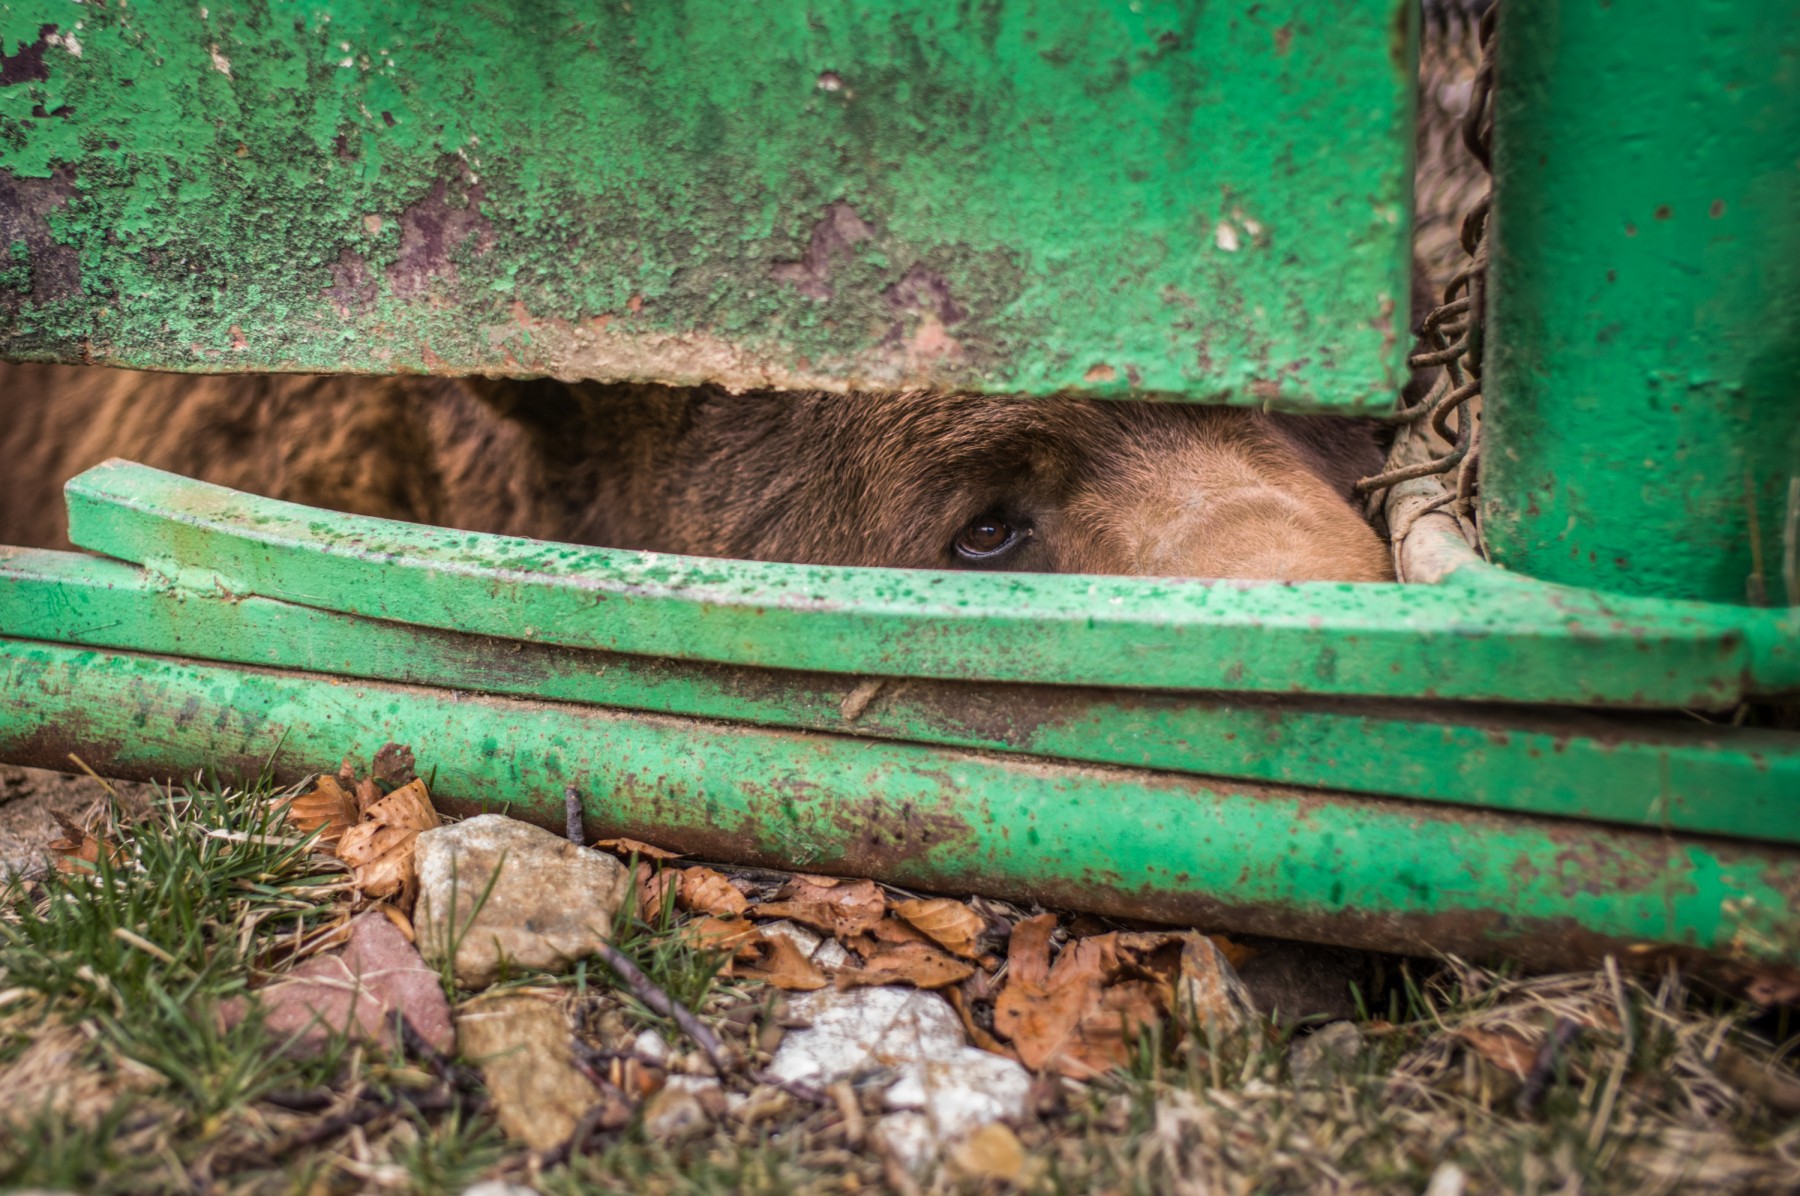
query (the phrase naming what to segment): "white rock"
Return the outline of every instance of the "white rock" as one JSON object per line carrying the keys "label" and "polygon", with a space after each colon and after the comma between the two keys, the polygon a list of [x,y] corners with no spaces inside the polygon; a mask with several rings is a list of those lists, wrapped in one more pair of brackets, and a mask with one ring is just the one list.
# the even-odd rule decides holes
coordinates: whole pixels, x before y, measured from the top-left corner
{"label": "white rock", "polygon": [[1462,1196],[1466,1185],[1467,1175],[1456,1163],[1446,1161],[1438,1166],[1434,1171],[1425,1190],[1424,1196]]}
{"label": "white rock", "polygon": [[847,949],[834,938],[823,941],[810,957],[813,963],[829,974],[851,963],[851,958]]}
{"label": "white rock", "polygon": [[455,948],[455,977],[465,987],[482,988],[499,978],[503,961],[522,969],[559,971],[609,940],[614,916],[630,884],[624,865],[609,855],[583,847],[532,825],[493,813],[423,832],[417,838],[418,902],[414,919],[419,949],[428,962],[439,963]]}
{"label": "white rock", "polygon": [[460,1196],[539,1196],[537,1190],[523,1185],[494,1180],[490,1180],[477,1183],[461,1191]]}
{"label": "white rock", "polygon": [[757,925],[756,930],[765,937],[788,939],[803,957],[811,958],[820,947],[823,941],[820,936],[790,921],[780,920]]}
{"label": "white rock", "polygon": [[665,1038],[654,1029],[645,1029],[634,1038],[632,1044],[632,1052],[642,1059],[661,1065],[666,1065],[671,1055],[671,1049]]}
{"label": "white rock", "polygon": [[928,1116],[919,1112],[898,1112],[884,1115],[875,1122],[871,1134],[879,1150],[897,1159],[911,1174],[925,1173],[947,1148]]}
{"label": "white rock", "polygon": [[790,1015],[811,1025],[788,1032],[769,1067],[777,1078],[820,1086],[877,1071],[889,1071],[896,1077],[883,1093],[883,1105],[894,1112],[878,1122],[888,1148],[914,1170],[922,1170],[946,1148],[992,1121],[1025,1117],[1031,1081],[1029,1073],[1016,1062],[967,1045],[960,1019],[940,994],[901,987],[867,987],[840,992],[828,989],[802,994],[789,1002]]}

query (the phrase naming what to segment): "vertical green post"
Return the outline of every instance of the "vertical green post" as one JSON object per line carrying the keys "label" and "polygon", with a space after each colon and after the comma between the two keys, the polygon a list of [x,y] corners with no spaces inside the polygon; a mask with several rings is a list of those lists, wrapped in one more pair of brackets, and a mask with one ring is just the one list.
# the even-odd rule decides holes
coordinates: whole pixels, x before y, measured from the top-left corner
{"label": "vertical green post", "polygon": [[1494,240],[1489,289],[1489,373],[1482,455],[1484,532],[1495,561],[1535,577],[1626,593],[1730,602],[1800,603],[1782,581],[1789,480],[1800,473],[1800,2],[1778,0],[1504,0],[1498,34]]}

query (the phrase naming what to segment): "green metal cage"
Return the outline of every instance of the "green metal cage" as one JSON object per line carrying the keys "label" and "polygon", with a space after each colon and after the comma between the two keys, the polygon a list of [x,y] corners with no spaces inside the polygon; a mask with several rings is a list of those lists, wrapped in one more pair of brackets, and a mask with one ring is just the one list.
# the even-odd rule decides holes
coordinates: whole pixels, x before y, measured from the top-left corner
{"label": "green metal cage", "polygon": [[[294,775],[395,739],[435,762],[441,797],[558,821],[570,786],[597,827],[711,856],[1390,950],[1444,950],[1542,965],[1680,955],[1721,973],[1800,969],[1800,732],[1738,724],[1800,691],[1800,6],[1789,0],[1616,4],[1507,0],[1498,39],[1479,512],[1485,560],[1425,477],[1388,497],[1401,584],[1338,584],[921,573],[705,560],[509,539],[315,511],[113,462],[69,483],[72,554],[0,548],[0,759],[57,766],[72,749],[112,776],[167,776],[212,763]],[[1417,16],[1407,1],[921,5],[904,0],[586,5],[554,0],[472,9],[443,2],[0,3],[0,355],[178,370],[434,371],[844,390],[908,387],[1250,404],[1339,415],[1391,413],[1405,374]]]}

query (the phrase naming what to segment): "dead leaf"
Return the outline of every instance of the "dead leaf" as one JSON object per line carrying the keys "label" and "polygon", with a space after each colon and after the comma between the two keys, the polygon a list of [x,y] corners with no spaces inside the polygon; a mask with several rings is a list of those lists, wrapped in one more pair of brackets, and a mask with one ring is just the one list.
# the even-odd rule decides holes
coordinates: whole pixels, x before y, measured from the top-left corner
{"label": "dead leaf", "polygon": [[416,777],[416,765],[414,755],[409,746],[388,742],[376,751],[372,763],[372,772],[375,780],[392,787],[402,786]]}
{"label": "dead leaf", "polygon": [[840,937],[847,937],[875,929],[886,916],[886,901],[879,887],[869,880],[844,880],[797,875],[779,891],[777,901],[756,907],[751,911],[760,917],[787,918]]}
{"label": "dead leaf", "polygon": [[681,927],[681,932],[698,949],[730,952],[734,957],[755,958],[755,947],[765,939],[754,924],[744,919],[730,919],[708,916],[692,920]]}
{"label": "dead leaf", "polygon": [[679,884],[680,877],[678,872],[670,870],[657,870],[649,863],[641,860],[637,863],[635,877],[636,905],[639,919],[652,924],[661,920],[665,906],[671,899]]}
{"label": "dead leaf", "polygon": [[1069,942],[1050,966],[1047,953],[1054,918],[1046,914],[1018,923],[1010,940],[1008,982],[995,1001],[995,1032],[1011,1041],[1022,1063],[1035,1070],[1048,1068],[1076,1078],[1086,1078],[1128,1062],[1135,1037],[1167,1014],[1179,957],[1180,933],[1104,934]]}
{"label": "dead leaf", "polygon": [[642,860],[665,861],[683,858],[683,853],[666,850],[641,841],[629,838],[615,838],[596,841],[592,846],[596,848],[622,857],[637,856]]}
{"label": "dead leaf", "polygon": [[963,902],[945,898],[908,900],[895,905],[894,914],[944,948],[958,955],[972,959],[977,957],[976,940],[986,928],[986,922]]}
{"label": "dead leaf", "polygon": [[870,940],[885,944],[928,943],[932,940],[908,923],[890,915],[876,924],[866,935]]}
{"label": "dead leaf", "polygon": [[[803,954],[792,939],[779,935],[764,936],[758,933],[746,952],[742,948],[727,968],[728,974],[734,977],[764,980],[784,990],[797,991],[811,991],[826,987],[828,981],[822,970]],[[747,962],[742,958],[746,953],[751,957]]]}
{"label": "dead leaf", "polygon": [[1011,981],[1031,985],[1041,985],[1047,981],[1049,973],[1049,954],[1051,937],[1058,921],[1054,914],[1043,914],[1015,923],[1008,945],[1008,971]]}
{"label": "dead leaf", "polygon": [[362,821],[345,832],[338,848],[338,858],[353,869],[353,879],[366,895],[373,897],[398,897],[401,906],[409,905],[415,876],[414,865],[415,840],[421,831],[437,827],[442,823],[430,801],[423,782],[415,779],[365,810]]}
{"label": "dead leaf", "polygon": [[1538,1052],[1538,1048],[1518,1034],[1505,1030],[1488,1031],[1472,1027],[1464,1027],[1456,1031],[1456,1036],[1489,1063],[1522,1079],[1531,1074]]}
{"label": "dead leaf", "polygon": [[61,873],[91,873],[97,870],[100,851],[106,846],[109,858],[115,865],[122,857],[122,849],[117,845],[107,846],[104,840],[86,831],[58,811],[51,811],[62,832],[62,838],[50,841],[45,847],[55,857],[54,866]]}
{"label": "dead leaf", "polygon": [[970,1005],[970,999],[963,989],[967,986],[952,986],[942,991],[958,1015],[970,1042],[980,1049],[1017,1061],[1017,1051],[1001,1041],[974,1019]]}
{"label": "dead leaf", "polygon": [[288,825],[304,835],[323,828],[316,844],[335,853],[344,833],[361,819],[361,810],[355,798],[340,785],[335,777],[320,776],[314,789],[291,799],[286,805]]}
{"label": "dead leaf", "polygon": [[713,869],[695,865],[679,871],[680,902],[687,910],[718,916],[745,914],[749,907],[748,899],[721,873]]}
{"label": "dead leaf", "polygon": [[901,983],[924,989],[938,989],[959,983],[974,974],[974,967],[925,943],[905,943],[888,947],[868,957],[862,969],[847,968],[837,974],[839,988]]}
{"label": "dead leaf", "polygon": [[384,798],[384,792],[372,778],[364,778],[356,783],[354,791],[357,802],[362,812],[366,813]]}

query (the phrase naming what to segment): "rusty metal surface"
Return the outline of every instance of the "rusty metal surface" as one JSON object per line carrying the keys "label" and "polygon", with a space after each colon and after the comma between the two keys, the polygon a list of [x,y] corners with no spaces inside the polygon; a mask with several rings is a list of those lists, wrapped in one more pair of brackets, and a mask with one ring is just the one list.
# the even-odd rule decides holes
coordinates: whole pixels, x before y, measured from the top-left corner
{"label": "rusty metal surface", "polygon": [[1403,379],[1414,51],[1406,0],[1190,4],[1169,0],[943,6],[895,0],[496,5],[137,0],[127,6],[15,0],[1,8],[0,209],[0,355],[185,370],[428,371],[721,383],[732,388],[946,387],[989,392],[1151,395],[1243,403],[1386,409]]}
{"label": "rusty metal surface", "polygon": [[1800,736],[1678,718],[1617,717],[1582,711],[1459,704],[1131,691],[855,676],[719,665],[488,638],[352,616],[268,599],[196,592],[124,563],[65,553],[0,549],[0,633],[41,640],[190,657],[225,663],[308,669],[344,676],[869,737],[904,740],[1453,803],[1499,810],[1791,842],[1800,841]]}
{"label": "rusty metal surface", "polygon": [[1590,963],[1601,951],[1641,960],[1660,951],[1713,959],[1720,967],[1793,968],[1800,956],[1800,851],[1291,788],[1214,782],[1145,770],[1088,767],[939,748],[640,714],[9,640],[0,641],[0,758],[52,764],[74,749],[101,771],[124,777],[179,775],[203,765],[296,777],[348,754],[368,755],[388,739],[415,744],[436,769],[436,791],[463,804],[505,808],[559,824],[565,786],[583,794],[593,827],[724,860],[881,878],[919,889],[990,893],[1122,915],[1410,952],[1434,949],[1550,967]]}

